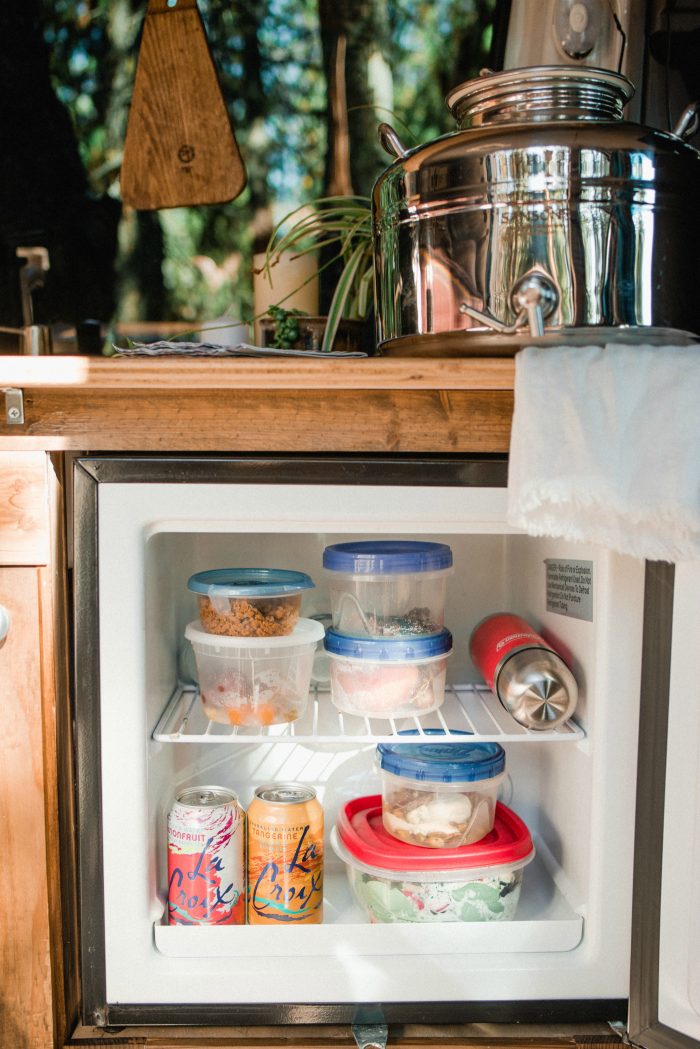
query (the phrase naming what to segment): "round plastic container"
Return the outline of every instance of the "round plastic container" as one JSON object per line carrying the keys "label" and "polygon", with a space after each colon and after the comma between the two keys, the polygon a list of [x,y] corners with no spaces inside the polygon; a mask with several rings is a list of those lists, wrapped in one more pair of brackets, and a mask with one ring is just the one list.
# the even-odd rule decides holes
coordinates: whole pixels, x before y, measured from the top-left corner
{"label": "round plastic container", "polygon": [[[434,738],[429,742],[384,743],[377,746],[377,757],[382,783],[382,815],[384,828],[393,837],[416,846],[444,849],[469,845],[481,840],[493,829],[498,793],[505,776],[505,752],[499,744],[486,742],[446,742],[444,731],[438,729],[427,732]],[[417,730],[400,735],[418,737]]]}
{"label": "round plastic container", "polygon": [[325,635],[324,646],[329,658],[331,700],[335,706],[345,713],[368,717],[389,718],[426,714],[440,707],[444,700],[447,661],[452,651],[452,634],[445,628],[437,635],[409,640],[392,640],[377,638],[348,636],[330,628]]}
{"label": "round plastic container", "polygon": [[304,713],[308,700],[311,673],[316,645],[323,635],[323,625],[313,620],[300,619],[291,634],[273,638],[241,638],[229,636],[214,636],[202,630],[198,622],[188,624],[184,635],[192,644],[196,662],[200,694],[206,715],[211,721],[238,726],[255,725],[272,725],[294,721]]}
{"label": "round plastic container", "polygon": [[329,587],[333,627],[340,632],[360,636],[411,638],[436,634],[443,628],[447,578],[452,573],[452,551],[448,545],[434,542],[393,540],[369,540],[331,545],[324,549],[323,562]]}
{"label": "round plastic container", "polygon": [[299,619],[303,592],[315,586],[309,575],[295,571],[259,568],[228,568],[211,570],[193,574],[188,581],[187,588],[197,596],[201,628],[210,634],[244,637],[271,637],[291,634]]}
{"label": "round plastic container", "polygon": [[354,799],[345,805],[330,836],[331,846],[344,863],[353,895],[371,922],[507,921],[514,917],[519,900],[524,868],[534,857],[535,851],[529,831],[523,822],[512,810],[498,802],[493,830],[478,843],[454,849],[436,851],[400,842],[386,832],[382,822],[381,795]]}

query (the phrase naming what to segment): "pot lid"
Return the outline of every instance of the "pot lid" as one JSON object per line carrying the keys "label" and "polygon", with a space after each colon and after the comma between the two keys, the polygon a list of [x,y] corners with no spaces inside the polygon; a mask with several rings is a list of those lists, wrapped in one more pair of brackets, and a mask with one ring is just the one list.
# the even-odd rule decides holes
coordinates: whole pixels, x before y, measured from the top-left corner
{"label": "pot lid", "polygon": [[634,86],[626,77],[613,71],[591,67],[553,66],[533,66],[497,72],[485,69],[478,77],[458,85],[447,95],[446,102],[461,129],[485,125],[553,121],[599,121],[622,120],[624,107],[634,94]]}
{"label": "pot lid", "polygon": [[341,809],[337,824],[338,837],[350,855],[364,865],[393,872],[424,872],[447,871],[509,865],[525,861],[533,854],[533,844],[529,831],[519,816],[499,801],[496,806],[494,826],[491,832],[478,842],[456,848],[432,849],[403,842],[389,835],[382,824],[382,795],[373,795],[353,799]]}

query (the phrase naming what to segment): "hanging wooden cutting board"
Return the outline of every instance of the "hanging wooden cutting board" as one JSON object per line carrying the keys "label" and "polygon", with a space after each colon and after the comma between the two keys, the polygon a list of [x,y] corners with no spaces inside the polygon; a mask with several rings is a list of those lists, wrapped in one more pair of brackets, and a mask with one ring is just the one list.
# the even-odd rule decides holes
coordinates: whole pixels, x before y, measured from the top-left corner
{"label": "hanging wooden cutting board", "polygon": [[124,202],[140,210],[148,210],[225,202],[239,195],[246,183],[245,169],[226,108],[196,0],[149,0],[143,31],[127,128],[121,172],[121,194]]}

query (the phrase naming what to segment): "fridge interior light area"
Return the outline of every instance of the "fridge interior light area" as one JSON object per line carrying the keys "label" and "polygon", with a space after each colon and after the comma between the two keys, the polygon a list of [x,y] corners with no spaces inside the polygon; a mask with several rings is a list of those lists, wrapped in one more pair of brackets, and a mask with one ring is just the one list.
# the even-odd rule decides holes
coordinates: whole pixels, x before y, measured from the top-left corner
{"label": "fridge interior light area", "polygon": [[[507,527],[503,464],[422,462],[151,460],[109,459],[79,462],[76,477],[76,552],[77,710],[82,944],[85,1022],[196,1023],[352,1022],[374,1008],[389,1022],[625,1020],[630,983],[635,810],[645,573],[644,563],[597,547],[529,537]],[[325,545],[355,538],[425,538],[450,544],[455,568],[447,583],[445,623],[455,637],[444,707],[420,719],[385,720],[340,716],[331,703],[320,655],[306,715],[295,724],[240,730],[207,722],[192,684],[183,630],[198,614],[186,581],[195,571],[236,565],[292,568],[308,573],[317,585],[303,597],[303,616],[330,611],[322,560]],[[466,729],[505,746],[507,777],[502,798],[528,824],[537,856],[525,869],[520,903],[514,921],[370,924],[351,897],[344,868],[327,841],[341,806],[354,797],[380,792],[375,746],[405,728]],[[275,780],[313,785],[325,810],[325,917],[321,925],[188,927],[167,925],[166,816],[177,790],[195,784],[233,788],[246,809],[256,786]],[[553,731],[529,732],[511,718],[487,689],[468,657],[469,633],[484,616],[504,609],[523,615],[561,652],[581,688],[574,720]],[[570,566],[583,566],[591,581],[584,593],[552,585]]]}

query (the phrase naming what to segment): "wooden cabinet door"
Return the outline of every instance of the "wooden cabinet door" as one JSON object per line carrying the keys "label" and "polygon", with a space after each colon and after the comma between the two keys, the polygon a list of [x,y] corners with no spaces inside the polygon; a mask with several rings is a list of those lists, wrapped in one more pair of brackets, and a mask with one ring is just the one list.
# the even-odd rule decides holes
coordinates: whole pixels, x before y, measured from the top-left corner
{"label": "wooden cabinet door", "polygon": [[61,894],[58,857],[58,815],[56,710],[57,683],[65,660],[57,628],[59,617],[58,606],[64,599],[61,569],[56,562],[56,481],[48,457],[41,451],[0,454],[0,605],[5,610],[0,620],[0,699],[3,717],[0,738],[0,854],[3,872],[0,914],[0,1045],[25,1049],[49,1049],[61,1039],[66,1026],[62,984],[64,970],[61,925]]}

